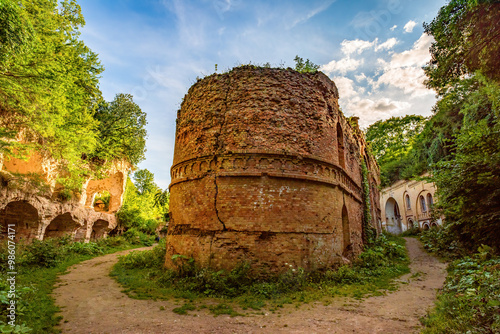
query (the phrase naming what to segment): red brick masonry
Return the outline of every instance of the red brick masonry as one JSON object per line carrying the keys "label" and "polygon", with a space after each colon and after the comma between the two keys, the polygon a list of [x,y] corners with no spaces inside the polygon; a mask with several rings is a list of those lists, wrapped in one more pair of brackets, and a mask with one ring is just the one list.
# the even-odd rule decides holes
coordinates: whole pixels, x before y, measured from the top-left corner
{"label": "red brick masonry", "polygon": [[[362,221],[363,211],[361,158],[369,164],[371,189],[378,186],[378,169],[372,157],[366,154],[364,139],[356,125],[352,127],[339,110],[337,89],[334,83],[322,73],[302,74],[292,70],[260,68],[245,65],[224,74],[214,74],[199,81],[191,87],[178,112],[174,162],[171,172],[172,176],[170,206],[172,217],[167,238],[167,266],[172,266],[171,255],[182,254],[192,258],[200,265],[228,269],[243,261],[250,261],[256,269],[267,271],[282,271],[286,263],[309,270],[328,267],[341,261],[342,256],[352,256],[360,252],[362,245]],[[380,215],[378,197],[371,193],[374,227]]]}

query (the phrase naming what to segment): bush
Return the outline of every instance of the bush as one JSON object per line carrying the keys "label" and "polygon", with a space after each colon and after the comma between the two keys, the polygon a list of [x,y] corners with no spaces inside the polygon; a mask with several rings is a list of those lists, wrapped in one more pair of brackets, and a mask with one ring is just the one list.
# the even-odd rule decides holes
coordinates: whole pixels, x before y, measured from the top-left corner
{"label": "bush", "polygon": [[163,266],[165,262],[165,257],[166,251],[165,244],[165,240],[163,240],[155,247],[151,250],[145,251],[134,251],[125,256],[120,256],[120,262],[124,267],[128,269],[139,268],[159,268]]}
{"label": "bush", "polygon": [[41,241],[37,239],[33,240],[31,244],[24,245],[21,254],[21,259],[20,263],[31,266],[46,267],[54,267],[61,262],[62,258],[66,255],[67,251],[64,247],[60,247],[59,240],[50,238],[46,240]]}
{"label": "bush", "polygon": [[[223,298],[252,295],[246,299],[255,297],[269,299],[296,292],[305,291],[311,287],[324,286],[334,286],[340,284],[369,284],[378,280],[388,282],[390,278],[396,277],[408,271],[406,250],[403,245],[404,239],[382,235],[375,241],[371,247],[367,248],[351,266],[344,266],[334,270],[323,272],[316,271],[308,272],[301,268],[295,268],[287,263],[286,268],[281,274],[265,274],[253,272],[249,263],[242,263],[230,271],[226,270],[215,271],[209,268],[199,267],[192,258],[177,254],[172,257],[175,269],[164,269],[165,251],[165,246],[164,242],[150,251],[134,252],[122,257],[113,270],[113,275],[118,277],[119,281],[133,291],[132,296],[159,298],[165,298],[164,294],[168,291],[176,296],[182,296],[190,299],[200,296]],[[373,286],[380,287],[380,282]]]}
{"label": "bush", "polygon": [[488,248],[481,248],[482,252],[472,257],[465,257],[451,263],[448,268],[448,276],[442,291],[438,297],[437,308],[423,321],[426,326],[424,333],[472,333],[500,333],[500,257],[489,259]]}
{"label": "bush", "polygon": [[149,246],[153,245],[155,239],[155,235],[148,235],[140,231],[140,229],[134,227],[129,229],[122,236],[129,242],[133,244],[141,244],[145,246]]}
{"label": "bush", "polygon": [[461,243],[458,241],[454,234],[449,229],[447,225],[442,228],[436,228],[430,229],[426,231],[422,231],[419,238],[422,243],[424,248],[428,251],[440,257],[447,259],[456,259],[464,256],[468,254],[468,253]]}

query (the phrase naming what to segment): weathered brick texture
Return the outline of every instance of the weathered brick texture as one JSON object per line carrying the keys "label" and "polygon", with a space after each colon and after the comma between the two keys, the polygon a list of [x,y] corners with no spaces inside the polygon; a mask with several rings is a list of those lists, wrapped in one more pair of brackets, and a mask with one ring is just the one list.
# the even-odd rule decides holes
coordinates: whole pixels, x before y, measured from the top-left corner
{"label": "weathered brick texture", "polygon": [[[172,266],[171,255],[181,254],[191,257],[200,265],[228,269],[243,261],[251,261],[255,268],[279,272],[287,263],[308,269],[323,268],[342,261],[342,256],[350,257],[360,252],[362,245],[362,219],[363,211],[361,162],[365,153],[365,144],[359,130],[355,131],[339,110],[337,90],[334,83],[322,73],[302,74],[292,70],[269,69],[244,66],[220,75],[213,75],[201,80],[191,87],[178,113],[174,161],[171,171],[172,176],[170,206],[172,217],[167,238],[167,266]],[[377,167],[370,164],[374,186],[378,183]],[[372,210],[375,214],[379,203],[372,203]],[[339,152],[344,156],[339,161]],[[371,196],[375,202],[379,197]]]}

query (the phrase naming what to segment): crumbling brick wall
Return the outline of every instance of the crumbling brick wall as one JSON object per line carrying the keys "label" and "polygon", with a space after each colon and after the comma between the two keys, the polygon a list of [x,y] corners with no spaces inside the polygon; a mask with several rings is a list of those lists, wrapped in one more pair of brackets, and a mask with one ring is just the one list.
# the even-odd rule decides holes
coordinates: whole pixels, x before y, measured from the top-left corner
{"label": "crumbling brick wall", "polygon": [[292,70],[262,68],[243,66],[224,74],[214,74],[194,84],[186,95],[178,113],[170,199],[171,219],[168,232],[166,266],[172,266],[172,255],[179,254],[194,258],[198,265],[229,269],[241,262],[251,262],[255,268],[273,271],[284,269],[286,263],[311,270],[330,266],[360,252],[362,247],[363,222],[362,178],[361,163],[365,150],[351,126],[339,110],[337,87],[324,73],[302,74]]}

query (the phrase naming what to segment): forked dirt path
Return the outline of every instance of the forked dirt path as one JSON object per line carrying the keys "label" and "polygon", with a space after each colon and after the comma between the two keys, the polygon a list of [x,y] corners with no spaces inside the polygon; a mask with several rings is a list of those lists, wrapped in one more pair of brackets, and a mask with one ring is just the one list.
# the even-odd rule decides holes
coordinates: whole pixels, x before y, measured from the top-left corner
{"label": "forked dirt path", "polygon": [[193,311],[191,315],[180,315],[173,313],[172,309],[179,306],[173,301],[133,300],[121,292],[122,288],[115,280],[109,277],[109,273],[118,256],[129,251],[107,255],[83,262],[73,267],[69,273],[60,277],[60,282],[54,291],[56,302],[62,309],[63,320],[60,326],[64,333],[78,334],[83,333],[128,333],[132,334],[161,333],[215,333],[219,334],[232,333],[389,333],[414,333],[420,330],[419,318],[424,316],[435,300],[436,290],[442,286],[445,278],[445,265],[423,251],[418,241],[412,238],[407,238],[407,246],[411,260],[411,273],[402,277],[399,290],[383,296],[371,297],[358,301],[346,298],[335,298],[331,304],[326,306],[321,302],[302,305],[298,310],[294,305],[287,306],[275,314],[255,315],[232,317],[223,315],[215,317],[205,311]]}

